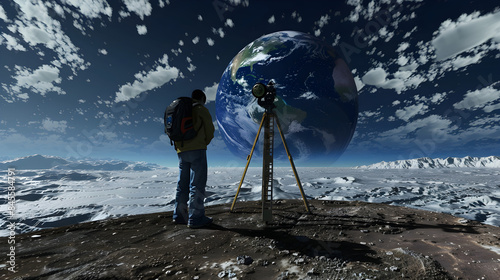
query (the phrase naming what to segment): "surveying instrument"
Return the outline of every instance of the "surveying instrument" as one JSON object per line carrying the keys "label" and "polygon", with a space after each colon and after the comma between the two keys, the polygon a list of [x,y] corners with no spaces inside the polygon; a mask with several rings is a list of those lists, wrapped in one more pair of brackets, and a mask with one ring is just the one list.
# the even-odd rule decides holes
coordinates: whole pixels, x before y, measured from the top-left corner
{"label": "surveying instrument", "polygon": [[252,157],[255,148],[262,128],[264,126],[263,157],[262,186],[262,214],[263,222],[268,222],[272,221],[272,208],[273,186],[273,178],[274,124],[276,123],[286,152],[299,188],[307,212],[310,212],[309,207],[291,155],[288,148],[283,132],[282,132],[278,117],[273,110],[276,106],[274,104],[276,93],[274,83],[271,79],[267,86],[262,83],[256,83],[252,88],[252,94],[257,100],[258,104],[265,109],[259,128],[250,153],[247,158],[247,163],[245,168],[238,188],[231,207],[231,213],[233,210],[237,199]]}

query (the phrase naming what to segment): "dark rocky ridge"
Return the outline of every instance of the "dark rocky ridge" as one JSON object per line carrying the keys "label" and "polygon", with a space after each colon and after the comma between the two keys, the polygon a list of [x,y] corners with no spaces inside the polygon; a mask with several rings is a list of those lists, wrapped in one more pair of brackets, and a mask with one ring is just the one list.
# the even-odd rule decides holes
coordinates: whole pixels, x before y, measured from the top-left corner
{"label": "dark rocky ridge", "polygon": [[[11,273],[5,269],[0,272],[1,279],[232,279],[309,279],[482,279],[500,279],[500,255],[487,247],[499,249],[500,228],[458,218],[450,215],[381,204],[339,201],[310,201],[313,214],[306,214],[301,200],[274,201],[274,222],[265,226],[261,221],[261,204],[257,202],[237,202],[234,214],[229,212],[229,205],[219,205],[207,207],[207,214],[214,218],[214,225],[208,228],[194,230],[182,225],[172,224],[172,212],[133,216],[87,223],[52,229],[16,236],[16,261],[17,273]],[[6,253],[9,245],[6,238],[0,238],[0,248],[2,263],[6,263]]]}

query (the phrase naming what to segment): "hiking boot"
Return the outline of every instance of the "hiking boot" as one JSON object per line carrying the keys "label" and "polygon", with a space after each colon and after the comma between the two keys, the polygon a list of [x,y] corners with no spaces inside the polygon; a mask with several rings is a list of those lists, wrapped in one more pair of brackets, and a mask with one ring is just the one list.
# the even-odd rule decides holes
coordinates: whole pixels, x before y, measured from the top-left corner
{"label": "hiking boot", "polygon": [[206,216],[201,219],[201,222],[195,224],[189,223],[188,222],[188,227],[194,229],[205,227],[210,225],[211,223],[212,225],[213,219],[210,217],[206,217]]}
{"label": "hiking boot", "polygon": [[185,220],[179,219],[173,219],[173,221],[172,219],[173,223],[182,225],[186,225],[188,224]]}

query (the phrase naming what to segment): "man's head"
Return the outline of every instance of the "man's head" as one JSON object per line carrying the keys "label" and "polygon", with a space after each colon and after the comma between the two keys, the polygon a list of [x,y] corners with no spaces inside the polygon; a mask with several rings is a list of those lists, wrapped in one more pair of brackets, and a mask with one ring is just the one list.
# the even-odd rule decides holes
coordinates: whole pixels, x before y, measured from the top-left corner
{"label": "man's head", "polygon": [[201,103],[205,104],[206,102],[206,97],[205,93],[201,90],[199,89],[195,89],[192,93],[191,97],[195,100],[200,102]]}

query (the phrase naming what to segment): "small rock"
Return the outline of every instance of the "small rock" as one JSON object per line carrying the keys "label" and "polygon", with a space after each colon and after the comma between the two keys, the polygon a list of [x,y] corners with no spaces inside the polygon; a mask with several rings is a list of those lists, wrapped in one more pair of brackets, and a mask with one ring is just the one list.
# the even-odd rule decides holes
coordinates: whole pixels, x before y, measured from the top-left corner
{"label": "small rock", "polygon": [[277,280],[287,280],[289,279],[289,275],[288,271],[284,271],[286,272],[282,272],[277,278]]}
{"label": "small rock", "polygon": [[260,266],[268,266],[269,265],[269,261],[267,260],[259,260],[258,263]]}
{"label": "small rock", "polygon": [[315,275],[319,275],[319,272],[314,268],[313,268],[307,272],[307,275],[310,276]]}
{"label": "small rock", "polygon": [[399,268],[395,266],[392,266],[388,269],[393,272],[398,271],[399,271]]}
{"label": "small rock", "polygon": [[303,264],[305,262],[304,258],[297,258],[299,259],[295,260],[295,264]]}
{"label": "small rock", "polygon": [[238,256],[237,259],[237,263],[240,265],[249,265],[253,263],[253,259],[249,256],[243,255],[242,256]]}

